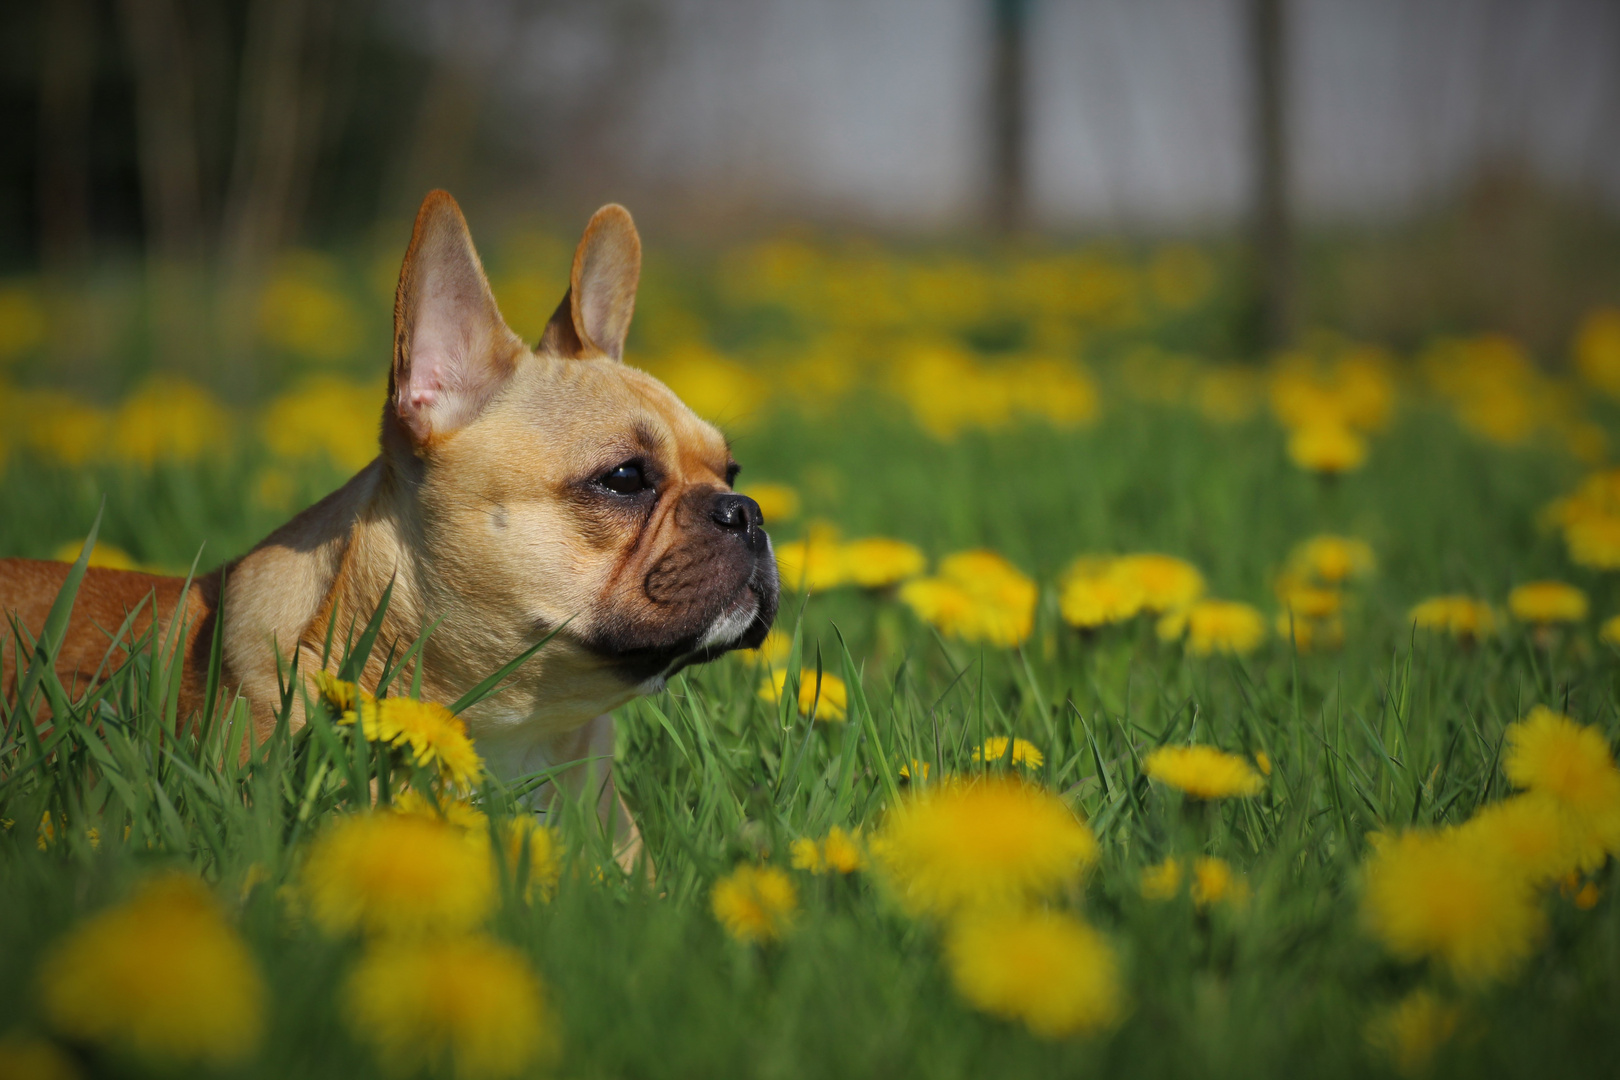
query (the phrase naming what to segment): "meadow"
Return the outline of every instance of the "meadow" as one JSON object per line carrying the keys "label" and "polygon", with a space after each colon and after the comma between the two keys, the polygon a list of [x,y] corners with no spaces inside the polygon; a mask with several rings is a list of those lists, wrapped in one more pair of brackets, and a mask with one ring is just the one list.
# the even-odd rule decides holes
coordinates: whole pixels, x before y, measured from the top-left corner
{"label": "meadow", "polygon": [[[765,647],[689,671],[621,712],[618,781],[644,832],[653,873],[622,872],[588,814],[566,806],[538,826],[513,786],[481,776],[450,711],[411,702],[409,647],[359,626],[332,628],[332,679],[289,678],[313,719],[238,760],[229,695],[185,725],[174,715],[172,643],[147,637],[99,688],[61,687],[43,661],[53,641],[7,630],[25,673],[0,718],[0,1074],[22,1076],[951,1076],[1593,1075],[1620,1052],[1620,776],[1611,757],[1620,726],[1620,471],[1608,470],[1620,392],[1620,313],[1598,309],[1570,330],[1567,354],[1541,357],[1481,327],[1396,351],[1320,330],[1275,358],[1229,355],[1240,277],[1218,247],[907,248],[809,235],[651,262],[629,354],[732,435],[744,489],[763,505],[786,582],[777,631]],[[96,561],[183,574],[228,560],[371,458],[387,357],[388,259],[303,253],[289,259],[255,302],[258,368],[237,381],[165,369],[140,286],[77,298],[110,361],[100,394],[52,387],[53,308],[34,281],[0,286],[0,554],[74,560],[93,530]],[[490,254],[507,320],[532,340],[566,277],[567,247],[533,232]],[[372,649],[390,655],[388,686],[345,685]]]}

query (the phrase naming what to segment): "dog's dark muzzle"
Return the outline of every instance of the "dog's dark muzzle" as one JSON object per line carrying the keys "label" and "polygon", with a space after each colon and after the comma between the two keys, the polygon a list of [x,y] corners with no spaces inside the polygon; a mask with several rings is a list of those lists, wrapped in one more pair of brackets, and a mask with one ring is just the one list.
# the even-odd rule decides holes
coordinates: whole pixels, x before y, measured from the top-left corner
{"label": "dog's dark muzzle", "polygon": [[769,539],[763,527],[764,522],[762,513],[757,503],[751,497],[729,492],[716,494],[709,518],[725,532],[735,536],[745,544],[749,551],[758,556],[768,551]]}

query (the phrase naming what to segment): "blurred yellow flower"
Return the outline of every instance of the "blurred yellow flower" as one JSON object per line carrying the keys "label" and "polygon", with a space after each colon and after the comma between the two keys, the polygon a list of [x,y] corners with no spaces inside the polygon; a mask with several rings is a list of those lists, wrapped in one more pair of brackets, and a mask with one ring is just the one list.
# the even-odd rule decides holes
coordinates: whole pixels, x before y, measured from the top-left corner
{"label": "blurred yellow flower", "polygon": [[328,257],[310,250],[286,254],[260,297],[258,316],[259,331],[270,344],[305,358],[330,362],[350,357],[359,349],[363,323],[351,299],[344,293],[340,271]]}
{"label": "blurred yellow flower", "polygon": [[1507,865],[1474,837],[1454,830],[1436,831],[1411,830],[1397,835],[1377,834],[1370,837],[1374,849],[1363,867],[1362,919],[1369,932],[1397,957],[1410,961],[1432,956],[1464,983],[1479,983],[1501,979],[1513,973],[1529,955],[1542,928],[1542,916],[1528,878]]}
{"label": "blurred yellow flower", "polygon": [[869,850],[902,906],[912,913],[946,916],[974,908],[1004,909],[1055,892],[1077,881],[1098,857],[1098,844],[1090,829],[1056,795],[1003,773],[980,777],[947,779],[908,797],[890,811]]}
{"label": "blurred yellow flower", "polygon": [[[818,683],[816,669],[806,668],[800,671],[797,703],[800,714],[808,717],[813,714],[818,721],[841,722],[847,718],[848,692],[846,684],[839,676],[823,670]],[[788,674],[784,669],[771,673],[761,684],[758,691],[759,699],[775,704],[779,702],[784,691]]]}
{"label": "blurred yellow flower", "polygon": [[732,937],[745,944],[778,940],[791,928],[798,910],[797,891],[791,878],[784,871],[772,866],[754,866],[743,864],[735,868],[732,873],[716,882],[711,892],[711,908],[716,918]]}
{"label": "blurred yellow flower", "polygon": [[792,647],[792,637],[778,629],[772,629],[758,647],[754,649],[738,650],[735,655],[746,662],[754,665],[774,668],[787,659]]}
{"label": "blurred yellow flower", "polygon": [[1426,989],[1418,989],[1372,1018],[1366,1027],[1366,1038],[1370,1045],[1384,1055],[1400,1074],[1410,1077],[1421,1076],[1428,1071],[1436,1052],[1454,1037],[1462,1017],[1461,1008],[1443,1001]]}
{"label": "blurred yellow flower", "polygon": [[1266,637],[1266,625],[1261,612],[1249,605],[1237,602],[1210,599],[1199,601],[1183,611],[1172,612],[1160,619],[1157,628],[1158,637],[1166,642],[1186,638],[1186,649],[1194,655],[1205,656],[1218,652],[1241,655],[1253,651]]}
{"label": "blurred yellow flower", "polygon": [[[459,829],[472,838],[487,838],[489,822],[487,815],[468,800],[455,798],[436,800],[411,786],[393,796],[391,808],[396,813],[420,816],[442,821]],[[339,684],[349,686],[354,684]]]}
{"label": "blurred yellow flower", "polygon": [[1059,428],[1070,428],[1087,424],[1094,420],[1098,411],[1098,392],[1089,375],[1075,362],[1044,358],[1031,358],[1008,364],[1000,371],[986,376],[1006,381],[1007,396],[1018,411],[1044,420]]}
{"label": "blurred yellow flower", "polygon": [[0,1037],[0,1076],[10,1080],[79,1080],[83,1075],[75,1059],[46,1039],[28,1036],[18,1031],[11,1031]]}
{"label": "blurred yellow flower", "polygon": [[1342,647],[1344,642],[1344,628],[1342,619],[1337,616],[1315,619],[1284,611],[1278,614],[1275,620],[1275,631],[1280,640],[1291,643],[1299,654],[1336,650]]}
{"label": "blurred yellow flower", "polygon": [[798,838],[790,847],[791,866],[817,874],[834,873],[847,875],[864,867],[865,858],[858,841],[858,831],[852,834],[834,825],[820,842],[810,838]]}
{"label": "blurred yellow flower", "polygon": [[951,440],[968,427],[994,428],[1006,423],[1012,413],[1014,396],[1011,382],[981,365],[975,357],[953,343],[942,341],[921,341],[906,348],[891,368],[891,389],[909,405],[919,425],[938,439]]}
{"label": "blurred yellow flower", "polygon": [[1297,573],[1330,585],[1340,584],[1353,577],[1365,576],[1375,569],[1376,562],[1370,546],[1363,540],[1351,537],[1324,534],[1310,538],[1296,546],[1289,558],[1289,568]]}
{"label": "blurred yellow flower", "polygon": [[1508,603],[1509,609],[1515,618],[1527,623],[1544,624],[1582,621],[1586,616],[1589,604],[1586,594],[1574,586],[1558,581],[1536,581],[1517,586],[1509,594]]}
{"label": "blurred yellow flower", "polygon": [[659,379],[698,415],[723,427],[744,428],[759,416],[769,394],[769,387],[759,375],[699,342],[686,342],[678,345],[644,365],[648,372]]}
{"label": "blurred yellow flower", "polygon": [[112,451],[118,460],[146,466],[162,461],[192,462],[222,449],[231,435],[233,427],[229,414],[213,396],[198,386],[180,379],[160,376],[149,380],[117,409],[112,418]]}
{"label": "blurred yellow flower", "polygon": [[25,281],[11,280],[0,283],[0,366],[39,348],[46,340],[48,323],[45,305],[36,288]]}
{"label": "blurred yellow flower", "polygon": [[1157,614],[1187,608],[1204,595],[1205,582],[1200,570],[1185,560],[1161,553],[1135,553],[1121,556],[1113,560],[1107,571],[1141,590],[1143,609]]}
{"label": "blurred yellow flower", "polygon": [[468,931],[483,922],[494,905],[495,875],[488,851],[466,841],[465,832],[445,822],[420,815],[373,812],[338,818],[311,843],[300,875],[311,918],[328,933],[341,934],[356,930],[393,935]]}
{"label": "blurred yellow flower", "polygon": [[[1238,908],[1246,903],[1250,895],[1247,883],[1233,872],[1230,864],[1218,858],[1205,856],[1194,860],[1190,891],[1191,897],[1198,908],[1203,909],[1224,902]],[[1141,879],[1141,892],[1146,899],[1167,900],[1179,895],[1184,877],[1182,860],[1172,857],[1143,871]]]}
{"label": "blurred yellow flower", "polygon": [[1600,626],[1599,637],[1604,643],[1620,648],[1620,615],[1608,617]]}
{"label": "blurred yellow flower", "polygon": [[750,497],[758,504],[767,528],[793,520],[798,516],[801,508],[801,500],[797,490],[785,484],[770,482],[761,482],[744,485],[737,489],[739,493]]}
{"label": "blurred yellow flower", "polygon": [[972,760],[976,762],[998,763],[1006,760],[1010,741],[1011,745],[1011,760],[1013,764],[1039,768],[1044,764],[1044,755],[1034,744],[1023,738],[1010,739],[1006,736],[992,736],[972,751]]}
{"label": "blurred yellow flower", "polygon": [[[1546,884],[1563,877],[1590,860],[1583,855],[1578,825],[1553,797],[1532,793],[1512,797],[1480,808],[1458,831],[1462,836],[1474,842],[1535,884]],[[1599,846],[1595,853],[1600,864],[1604,855]]]}
{"label": "blurred yellow flower", "polygon": [[1313,584],[1289,571],[1278,577],[1274,589],[1285,615],[1291,613],[1300,619],[1315,620],[1326,619],[1340,614],[1343,602],[1342,595],[1337,589]]}
{"label": "blurred yellow flower", "polygon": [[402,1076],[430,1070],[453,1076],[491,1080],[530,1074],[536,1064],[555,1053],[560,1039],[540,983],[526,958],[512,947],[483,935],[371,943],[348,977],[338,1007],[356,1039],[370,1046],[388,1072]]}
{"label": "blurred yellow flower", "polygon": [[403,749],[414,764],[422,767],[435,766],[446,783],[465,790],[475,785],[483,774],[483,764],[467,732],[465,722],[440,704],[399,697],[390,697],[369,703],[362,702],[357,712],[344,712],[339,719],[340,724],[359,723],[365,739]]}
{"label": "blurred yellow flower", "polygon": [[1021,644],[1033,630],[1038,591],[1034,582],[1001,556],[983,549],[956,553],[941,560],[937,577],[912,579],[901,586],[900,597],[924,620],[937,627],[946,636],[1008,648]]}
{"label": "blurred yellow flower", "polygon": [[1613,397],[1620,398],[1620,311],[1612,307],[1598,307],[1589,312],[1582,321],[1574,342],[1575,370],[1583,381]]}
{"label": "blurred yellow flower", "polygon": [[358,471],[378,455],[382,405],[385,393],[381,386],[369,383],[351,382],[329,376],[314,376],[272,400],[259,419],[259,431],[266,446],[278,457],[293,460],[325,457],[344,469]]}
{"label": "blurred yellow flower", "polygon": [[1329,422],[1318,422],[1291,430],[1287,446],[1288,457],[1300,468],[1329,475],[1335,475],[1357,469],[1364,463],[1367,452],[1365,440],[1347,425]]}
{"label": "blurred yellow flower", "polygon": [[[121,570],[141,570],[140,566],[128,553],[110,544],[98,540],[88,561],[89,567],[94,567]],[[55,561],[72,563],[78,559],[83,550],[83,540],[68,542],[58,547],[52,555]]]}
{"label": "blurred yellow flower", "polygon": [[1141,585],[1126,575],[1106,572],[1095,574],[1069,574],[1061,585],[1060,610],[1065,622],[1080,629],[1094,629],[1101,626],[1129,621],[1143,610],[1145,597]]}
{"label": "blurred yellow flower", "polygon": [[864,588],[875,589],[886,588],[925,572],[927,560],[921,551],[913,545],[897,539],[873,537],[849,541],[843,545],[843,559],[845,571],[850,581]]}
{"label": "blurred yellow flower", "polygon": [[1148,754],[1143,763],[1144,772],[1151,778],[1167,784],[1197,798],[1206,799],[1257,795],[1263,788],[1263,781],[1246,759],[1205,745],[1159,747]]}
{"label": "blurred yellow flower", "polygon": [[973,1006],[994,1016],[1023,1023],[1034,1033],[1050,1040],[1115,1026],[1124,1012],[1124,994],[1119,964],[1112,948],[1097,931],[1070,915],[1054,911],[1011,911],[972,913],[952,923],[945,940],[945,955],[956,991]]}
{"label": "blurred yellow flower", "polygon": [[1411,608],[1407,618],[1419,629],[1444,633],[1461,640],[1472,641],[1494,634],[1496,627],[1496,616],[1488,603],[1462,594],[1430,597]]}
{"label": "blurred yellow flower", "polygon": [[40,1006],[53,1029],[70,1038],[128,1050],[159,1063],[199,1062],[222,1066],[242,1061],[257,1049],[265,1028],[265,988],[254,958],[202,882],[175,873],[149,880],[126,902],[87,919],[46,951],[39,968]]}
{"label": "blurred yellow flower", "polygon": [[1605,853],[1620,854],[1620,769],[1616,768],[1608,742],[1598,728],[1577,724],[1569,718],[1538,705],[1521,721],[1507,726],[1502,769],[1516,786],[1553,799],[1568,812],[1581,870],[1591,870],[1602,864]]}
{"label": "blurred yellow flower", "polygon": [[824,527],[813,527],[803,539],[773,545],[782,588],[789,591],[819,592],[838,587],[851,580],[844,546],[838,539],[836,530]]}

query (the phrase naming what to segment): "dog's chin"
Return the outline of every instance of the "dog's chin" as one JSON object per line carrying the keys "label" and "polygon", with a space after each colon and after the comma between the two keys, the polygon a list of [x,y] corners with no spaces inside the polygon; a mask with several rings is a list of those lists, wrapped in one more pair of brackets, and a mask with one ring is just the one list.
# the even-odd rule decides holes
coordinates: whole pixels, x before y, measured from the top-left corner
{"label": "dog's chin", "polygon": [[639,693],[655,693],[661,691],[670,677],[686,667],[713,661],[731,650],[757,648],[768,634],[776,612],[776,597],[769,584],[751,582],[701,631],[664,645],[608,651],[606,656],[622,677],[637,687]]}

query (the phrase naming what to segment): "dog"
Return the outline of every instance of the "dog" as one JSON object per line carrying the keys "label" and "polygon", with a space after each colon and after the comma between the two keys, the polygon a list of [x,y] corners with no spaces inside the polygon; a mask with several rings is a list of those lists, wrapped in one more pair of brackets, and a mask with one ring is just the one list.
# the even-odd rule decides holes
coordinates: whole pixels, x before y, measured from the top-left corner
{"label": "dog", "polygon": [[[455,199],[435,190],[419,210],[396,290],[392,368],[381,420],[379,455],[341,488],[305,510],[236,561],[193,582],[127,571],[88,569],[56,665],[64,685],[84,687],[108,652],[111,631],[149,597],[134,631],[184,625],[181,716],[201,710],[217,621],[225,688],[246,698],[259,742],[271,736],[282,692],[277,672],[295,657],[304,676],[319,669],[328,626],[364,625],[391,583],[380,641],[410,642],[433,624],[420,659],[422,697],[448,703],[552,632],[557,636],[462,718],[490,772],[507,780],[574,762],[556,778],[560,788],[594,801],[622,864],[635,864],[642,840],[612,780],[613,708],[658,690],[675,670],[763,642],[776,613],[779,589],[773,550],[757,503],[732,489],[738,469],[726,439],[655,378],[622,362],[640,274],[641,241],[628,211],[613,203],[596,211],[577,246],[567,291],[533,349],[506,327]],[[36,637],[69,568],[63,563],[0,559],[0,609],[16,614]],[[0,684],[15,694],[18,663],[9,657]],[[373,687],[382,671],[375,655],[360,682]],[[302,724],[301,695],[294,694],[294,724]]]}

